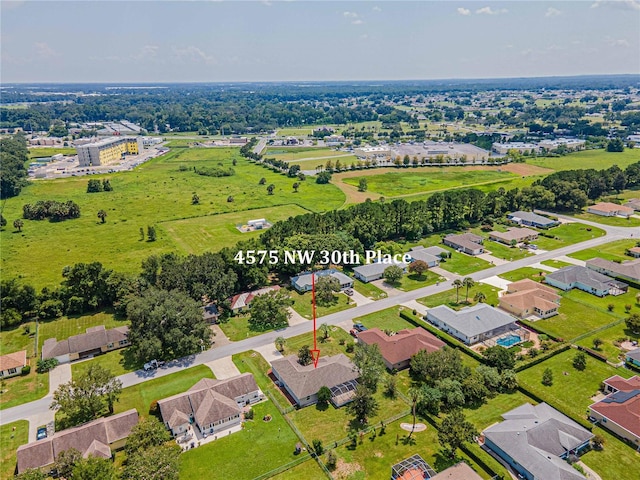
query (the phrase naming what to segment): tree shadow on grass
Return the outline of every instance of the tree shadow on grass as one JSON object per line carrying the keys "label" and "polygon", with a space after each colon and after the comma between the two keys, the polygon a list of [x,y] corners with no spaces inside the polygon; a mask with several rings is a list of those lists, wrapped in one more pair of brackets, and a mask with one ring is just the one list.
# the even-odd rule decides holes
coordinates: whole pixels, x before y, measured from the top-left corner
{"label": "tree shadow on grass", "polygon": [[439,472],[444,470],[449,467],[457,463],[457,458],[450,456],[450,452],[442,450],[435,454],[435,461],[432,466],[435,470]]}

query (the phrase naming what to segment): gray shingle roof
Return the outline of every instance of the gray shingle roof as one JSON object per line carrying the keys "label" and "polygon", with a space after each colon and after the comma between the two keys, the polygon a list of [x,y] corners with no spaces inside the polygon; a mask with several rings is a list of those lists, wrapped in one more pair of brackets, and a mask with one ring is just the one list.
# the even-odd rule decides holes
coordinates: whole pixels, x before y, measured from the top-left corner
{"label": "gray shingle roof", "polygon": [[577,266],[568,266],[554,272],[547,274],[545,278],[554,280],[568,285],[578,282],[584,285],[600,290],[608,290],[611,286],[620,283],[607,276],[585,267],[575,265]]}
{"label": "gray shingle roof", "polygon": [[633,359],[637,361],[640,361],[640,348],[637,348],[637,349],[630,351],[629,350],[626,354],[626,357],[629,358]]}
{"label": "gray shingle roof", "polygon": [[58,341],[54,338],[50,338],[45,341],[42,348],[42,358],[45,359],[51,358],[72,353],[78,353],[96,349],[106,346],[110,343],[114,343],[127,338],[129,327],[123,326],[108,330],[105,329],[104,325],[87,328],[86,333],[72,336],[65,340]]}
{"label": "gray shingle roof", "polygon": [[459,311],[455,311],[445,305],[441,305],[428,310],[428,316],[432,316],[470,338],[495,329],[516,322],[515,318],[497,309],[482,303],[475,304],[475,306],[464,308]]}
{"label": "gray shingle roof", "polygon": [[[339,280],[340,284],[349,283],[353,281],[350,277],[334,269],[327,270],[322,270],[315,272],[315,274],[317,283],[318,278],[325,276],[330,276]],[[292,278],[292,283],[296,284],[300,288],[310,287],[312,284],[312,273],[304,273],[300,275]]]}
{"label": "gray shingle roof", "polygon": [[493,443],[537,478],[548,480],[555,480],[584,479],[584,477],[559,456],[578,447],[594,436],[578,424],[545,403],[536,406],[525,404],[503,415],[504,421],[488,428],[483,432],[486,438]]}
{"label": "gray shingle roof", "polygon": [[407,263],[397,262],[392,264],[390,263],[373,263],[360,266],[353,269],[354,272],[366,277],[374,275],[382,275],[387,268],[393,265],[395,265],[403,269],[407,267]]}
{"label": "gray shingle roof", "polygon": [[541,225],[551,225],[557,223],[557,222],[549,218],[536,214],[532,212],[521,211],[517,211],[511,213],[507,215],[508,218],[513,219],[520,219],[524,221]]}
{"label": "gray shingle roof", "polygon": [[632,260],[619,263],[599,258],[594,258],[586,262],[586,267],[590,269],[593,267],[600,268],[612,273],[614,275],[623,276],[635,280],[640,281],[640,259]]}
{"label": "gray shingle roof", "polygon": [[343,353],[329,357],[320,357],[317,368],[312,364],[305,366],[300,365],[296,355],[292,355],[273,361],[272,366],[282,380],[299,399],[316,394],[322,386],[332,387],[357,379],[359,375],[354,364]]}

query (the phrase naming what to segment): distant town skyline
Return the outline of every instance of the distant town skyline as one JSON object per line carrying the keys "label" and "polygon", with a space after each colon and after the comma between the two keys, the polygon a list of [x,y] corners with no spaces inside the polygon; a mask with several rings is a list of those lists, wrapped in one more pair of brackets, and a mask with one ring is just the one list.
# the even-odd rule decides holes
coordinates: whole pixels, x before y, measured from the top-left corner
{"label": "distant town skyline", "polygon": [[1,1],[1,83],[92,82],[115,83],[408,80],[561,76],[640,73],[640,0],[540,1],[513,1],[509,2],[463,1],[416,2],[406,1],[133,1]]}

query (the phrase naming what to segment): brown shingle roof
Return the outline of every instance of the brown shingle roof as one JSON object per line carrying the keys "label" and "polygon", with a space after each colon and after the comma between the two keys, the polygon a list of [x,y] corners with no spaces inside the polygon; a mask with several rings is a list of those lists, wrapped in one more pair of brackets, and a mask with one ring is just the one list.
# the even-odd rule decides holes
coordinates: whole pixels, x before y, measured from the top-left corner
{"label": "brown shingle roof", "polygon": [[608,202],[601,202],[591,206],[587,208],[605,212],[622,212],[626,214],[633,214],[634,210],[631,208],[620,205],[615,204]]}
{"label": "brown shingle roof", "polygon": [[212,390],[202,390],[189,394],[193,406],[197,406],[194,417],[198,424],[205,427],[218,421],[240,414],[242,410],[234,400]]}
{"label": "brown shingle roof", "polygon": [[109,446],[95,439],[84,453],[82,457],[86,458],[90,456],[93,456],[105,458],[111,458],[111,450]]}
{"label": "brown shingle roof", "polygon": [[621,263],[611,261],[600,258],[594,258],[586,261],[586,267],[589,268],[595,267],[604,270],[608,275],[609,271],[613,275],[623,276],[635,280],[640,281],[640,259],[626,261]]}
{"label": "brown shingle roof", "polygon": [[510,243],[512,240],[521,241],[529,237],[538,235],[537,231],[527,228],[508,227],[506,232],[502,232],[494,231],[490,232],[490,236],[501,239],[507,243]]}
{"label": "brown shingle roof", "polygon": [[640,377],[636,375],[628,379],[626,379],[618,375],[613,375],[602,382],[616,389],[624,391],[632,389],[640,389]]}
{"label": "brown shingle roof", "polygon": [[615,375],[603,382],[614,387],[619,391],[609,395],[604,399],[590,406],[590,409],[605,417],[640,438],[640,377],[635,376],[627,380]]}
{"label": "brown shingle roof", "polygon": [[303,366],[298,363],[296,355],[291,355],[281,359],[273,360],[271,369],[276,370],[282,380],[299,399],[316,394],[322,386],[333,387],[357,379],[359,375],[354,364],[343,353],[329,357],[320,357],[317,368],[312,364]]}
{"label": "brown shingle roof", "polygon": [[431,476],[431,480],[480,480],[483,478],[475,472],[470,466],[463,462],[459,463],[445,470],[432,477]]}
{"label": "brown shingle roof", "polygon": [[129,326],[123,326],[108,330],[105,329],[104,325],[87,328],[86,333],[73,336],[65,340],[58,341],[54,338],[50,338],[45,341],[42,348],[42,358],[45,359],[51,358],[72,353],[78,353],[96,349],[106,346],[110,343],[114,343],[127,337]]}
{"label": "brown shingle roof", "polygon": [[15,352],[0,356],[0,371],[5,371],[14,368],[19,369],[27,364],[26,357],[26,350],[21,351]]}
{"label": "brown shingle roof", "polygon": [[555,294],[556,290],[551,287],[535,281],[530,279],[522,279],[522,280],[510,283],[507,287],[507,291],[510,293],[525,290],[529,290],[534,288],[550,292]]}
{"label": "brown shingle roof", "polygon": [[424,350],[431,352],[438,350],[443,347],[445,343],[427,331],[422,328],[418,327],[411,330],[406,329],[399,331],[394,336],[389,336],[376,327],[362,332],[358,334],[358,339],[367,344],[377,344],[384,359],[389,363],[393,365],[407,360],[420,351]]}

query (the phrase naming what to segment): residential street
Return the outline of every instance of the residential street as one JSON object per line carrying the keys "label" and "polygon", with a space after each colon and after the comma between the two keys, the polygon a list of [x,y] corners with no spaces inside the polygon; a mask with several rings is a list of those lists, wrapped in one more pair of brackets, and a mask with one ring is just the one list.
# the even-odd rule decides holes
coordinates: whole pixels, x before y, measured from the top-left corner
{"label": "residential street", "polygon": [[[199,354],[173,361],[158,370],[147,372],[141,370],[125,374],[119,377],[125,388],[155,378],[177,372],[182,369],[215,361],[245,351],[268,347],[279,335],[288,338],[312,331],[312,321],[305,321],[281,330],[270,332],[241,341],[235,342],[205,351]],[[600,228],[607,232],[604,236],[518,260],[467,275],[476,282],[491,277],[588,248],[594,247],[620,239],[640,237],[640,227],[616,227],[580,220],[582,223]],[[452,288],[450,281],[437,285],[433,285],[408,292],[401,292],[397,295],[357,306],[353,308],[319,318],[317,324],[326,323],[330,325],[347,324],[355,317],[359,317],[395,306],[408,303],[420,298],[442,292]],[[4,425],[21,419],[38,418],[48,411],[52,396],[48,395],[42,399],[0,411],[0,424]],[[571,219],[560,215],[551,214],[561,218]]]}

